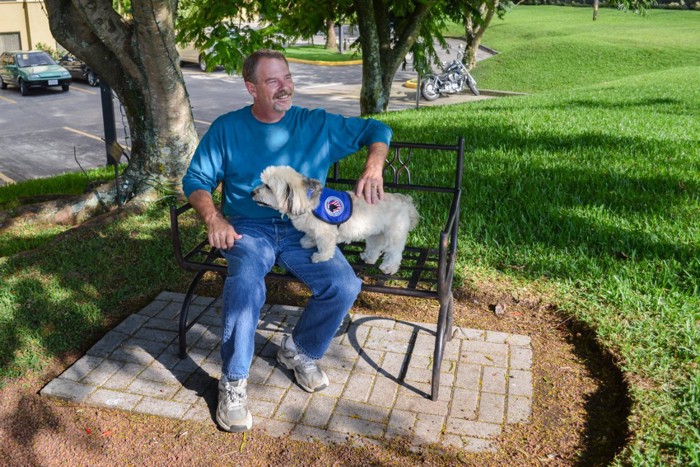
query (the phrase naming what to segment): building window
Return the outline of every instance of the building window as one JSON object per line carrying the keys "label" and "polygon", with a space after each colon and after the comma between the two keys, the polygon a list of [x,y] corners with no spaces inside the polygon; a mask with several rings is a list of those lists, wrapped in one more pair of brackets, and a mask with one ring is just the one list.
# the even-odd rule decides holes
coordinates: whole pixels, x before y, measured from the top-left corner
{"label": "building window", "polygon": [[0,53],[5,51],[16,50],[21,50],[20,32],[12,32],[10,33],[0,33]]}

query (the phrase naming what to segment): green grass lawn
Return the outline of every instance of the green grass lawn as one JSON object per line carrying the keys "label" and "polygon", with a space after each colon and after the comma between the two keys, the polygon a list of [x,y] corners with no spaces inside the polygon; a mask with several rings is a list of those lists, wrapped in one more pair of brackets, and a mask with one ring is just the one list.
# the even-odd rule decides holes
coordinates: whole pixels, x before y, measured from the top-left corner
{"label": "green grass lawn", "polygon": [[479,63],[473,73],[481,88],[528,92],[546,91],[553,88],[575,87],[598,83],[602,85],[627,77],[697,65],[700,61],[700,30],[698,12],[688,11],[650,10],[646,16],[620,12],[612,9],[602,9],[598,20],[593,22],[590,8],[558,7],[516,7],[501,20],[494,18],[481,43],[503,53]]}
{"label": "green grass lawn", "polygon": [[[488,31],[484,42],[502,53],[479,64],[475,71],[480,87],[527,91],[532,95],[391,113],[380,117],[394,128],[396,140],[452,143],[464,135],[467,145],[458,263],[461,278],[507,277],[547,284],[559,294],[562,311],[588,323],[596,332],[600,342],[617,356],[630,387],[633,402],[629,444],[616,460],[620,464],[649,465],[700,465],[700,214],[700,75],[700,13],[652,10],[646,18],[605,9],[595,24],[588,9],[557,7],[517,7]],[[189,276],[178,269],[170,255],[168,220],[165,205],[154,205],[146,214],[126,218],[98,228],[72,230],[40,248],[20,254],[5,253],[0,262],[0,380],[39,370],[49,361],[67,352],[83,349],[125,315],[163,290],[181,290]],[[420,224],[431,225],[429,213]]]}
{"label": "green grass lawn", "polygon": [[[559,306],[593,326],[602,342],[618,356],[631,384],[635,404],[632,428],[637,435],[625,455],[660,463],[676,456],[684,460],[697,457],[700,384],[698,347],[700,343],[700,151],[697,143],[700,139],[700,91],[692,83],[700,78],[700,66],[692,70],[653,72],[654,78],[667,84],[668,90],[647,85],[649,76],[632,77],[604,87],[596,86],[438,109],[432,108],[411,113],[387,115],[384,119],[395,129],[395,139],[437,140],[448,143],[464,134],[469,150],[464,176],[459,265],[474,274],[497,272],[534,281],[544,279],[569,297]],[[691,71],[696,80],[687,80]]]}
{"label": "green grass lawn", "polygon": [[285,47],[285,54],[287,58],[303,60],[327,62],[342,62],[360,60],[361,58],[359,51],[352,50],[341,53],[339,53],[336,48],[331,50],[325,49],[323,45],[298,46]]}

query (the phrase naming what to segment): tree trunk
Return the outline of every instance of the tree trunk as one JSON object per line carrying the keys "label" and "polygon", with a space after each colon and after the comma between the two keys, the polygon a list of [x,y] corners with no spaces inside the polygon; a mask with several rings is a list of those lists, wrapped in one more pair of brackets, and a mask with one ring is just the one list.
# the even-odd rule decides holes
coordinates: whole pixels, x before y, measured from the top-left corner
{"label": "tree trunk", "polygon": [[177,0],[132,0],[132,18],[124,18],[112,9],[112,0],[93,0],[87,3],[58,0],[45,0],[51,31],[60,44],[88,64],[113,89],[126,111],[131,141],[130,161],[123,177],[128,197],[138,195],[156,187],[172,188],[177,185],[198,142],[190,105],[174,42],[174,21]]}
{"label": "tree trunk", "polygon": [[593,7],[593,21],[597,20],[599,11],[599,0],[594,0]]}
{"label": "tree trunk", "polygon": [[476,64],[478,50],[485,31],[488,27],[493,18],[499,4],[498,0],[483,2],[479,7],[478,11],[483,20],[478,26],[473,20],[468,9],[465,13],[466,20],[465,25],[465,35],[467,42],[467,49],[465,55],[465,64],[470,71]]}
{"label": "tree trunk", "polygon": [[434,2],[417,3],[411,15],[398,22],[386,12],[390,10],[387,3],[383,0],[358,0],[356,9],[357,13],[363,64],[362,85],[360,96],[360,107],[362,115],[366,115],[382,113],[387,110],[391,93],[391,86],[395,75],[404,58],[418,38],[420,26],[428,13]]}
{"label": "tree trunk", "polygon": [[326,38],[325,49],[331,50],[332,49],[337,49],[338,45],[337,43],[337,39],[335,31],[335,24],[333,19],[328,19],[325,24],[327,33]]}

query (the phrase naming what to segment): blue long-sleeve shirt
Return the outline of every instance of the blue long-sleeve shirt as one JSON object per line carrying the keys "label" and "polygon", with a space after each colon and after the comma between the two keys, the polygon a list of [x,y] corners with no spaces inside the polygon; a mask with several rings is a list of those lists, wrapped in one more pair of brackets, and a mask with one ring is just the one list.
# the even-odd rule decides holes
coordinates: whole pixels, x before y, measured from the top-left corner
{"label": "blue long-sleeve shirt", "polygon": [[251,105],[226,114],[215,120],[198,145],[186,174],[183,178],[183,190],[186,196],[199,189],[211,192],[223,179],[224,183],[224,215],[231,218],[266,218],[280,216],[277,212],[270,208],[259,206],[253,201],[250,194],[253,188],[260,184],[260,173],[269,165],[288,165],[306,176],[320,180],[324,185],[330,165],[368,145],[377,142],[390,143],[392,132],[388,126],[374,119],[348,118],[319,109],[313,110],[292,106],[280,121],[272,124],[260,122],[252,114]]}

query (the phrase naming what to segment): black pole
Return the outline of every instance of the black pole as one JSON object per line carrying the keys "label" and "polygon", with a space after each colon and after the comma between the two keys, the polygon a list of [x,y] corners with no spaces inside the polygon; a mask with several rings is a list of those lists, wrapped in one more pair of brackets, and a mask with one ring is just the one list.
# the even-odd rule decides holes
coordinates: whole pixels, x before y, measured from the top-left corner
{"label": "black pole", "polygon": [[100,80],[101,96],[105,141],[107,161],[107,165],[117,165],[118,161],[112,156],[113,147],[116,140],[116,126],[115,122],[113,100],[111,87],[102,80]]}
{"label": "black pole", "polygon": [[420,73],[417,73],[416,88],[416,108],[419,108],[420,104],[421,81],[421,78]]}
{"label": "black pole", "polygon": [[342,54],[343,52],[343,26],[341,22],[339,25],[338,44],[338,48],[340,53]]}

